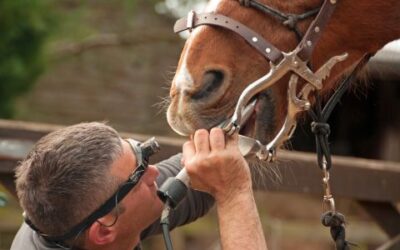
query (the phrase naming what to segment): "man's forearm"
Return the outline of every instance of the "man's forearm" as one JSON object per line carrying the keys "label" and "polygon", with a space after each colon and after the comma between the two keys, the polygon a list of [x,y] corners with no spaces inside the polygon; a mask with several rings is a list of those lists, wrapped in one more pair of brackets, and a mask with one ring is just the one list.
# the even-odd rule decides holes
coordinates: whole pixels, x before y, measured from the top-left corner
{"label": "man's forearm", "polygon": [[248,190],[248,192],[237,194],[223,202],[217,202],[217,208],[221,237],[221,241],[222,249],[226,250],[237,249],[266,250],[267,247],[260,219],[259,217],[252,190]]}

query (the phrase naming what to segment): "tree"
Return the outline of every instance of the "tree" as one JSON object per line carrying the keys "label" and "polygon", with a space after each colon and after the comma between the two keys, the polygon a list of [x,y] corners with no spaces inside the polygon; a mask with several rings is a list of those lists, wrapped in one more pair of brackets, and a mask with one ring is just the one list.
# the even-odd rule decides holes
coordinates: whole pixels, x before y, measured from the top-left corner
{"label": "tree", "polygon": [[44,68],[44,63],[43,48],[52,26],[53,20],[51,17],[50,7],[45,0],[5,0],[0,2],[0,32],[1,36],[0,43],[0,117],[4,118],[8,118],[12,116],[14,98],[30,88]]}

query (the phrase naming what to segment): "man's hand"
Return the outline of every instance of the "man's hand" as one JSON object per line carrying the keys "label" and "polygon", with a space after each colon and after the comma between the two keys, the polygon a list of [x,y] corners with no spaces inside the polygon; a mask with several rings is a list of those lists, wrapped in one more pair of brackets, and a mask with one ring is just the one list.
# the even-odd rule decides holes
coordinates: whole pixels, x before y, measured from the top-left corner
{"label": "man's hand", "polygon": [[183,146],[183,163],[191,179],[191,186],[196,189],[210,193],[216,199],[217,203],[222,203],[226,200],[229,200],[232,196],[242,192],[248,192],[251,187],[251,180],[249,168],[247,163],[241,154],[238,148],[238,136],[229,137],[226,141],[224,132],[219,128],[214,128],[209,132],[203,129],[196,131],[191,141],[186,142]]}
{"label": "man's hand", "polygon": [[216,200],[217,209],[221,240],[222,249],[227,250],[243,249],[262,250],[266,250],[267,248],[260,220],[251,187],[251,180],[249,168],[245,160],[238,149],[238,139],[237,134],[226,141],[225,136],[222,130],[218,128],[213,128],[209,133],[205,130],[199,130],[195,132],[192,140],[184,144],[183,149],[183,163],[191,179],[191,187],[210,193]]}

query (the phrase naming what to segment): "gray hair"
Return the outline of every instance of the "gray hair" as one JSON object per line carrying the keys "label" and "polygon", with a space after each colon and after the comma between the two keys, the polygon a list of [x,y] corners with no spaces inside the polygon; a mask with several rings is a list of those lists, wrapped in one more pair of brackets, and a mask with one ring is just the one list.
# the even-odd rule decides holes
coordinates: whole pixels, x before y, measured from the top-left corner
{"label": "gray hair", "polygon": [[122,180],[110,174],[112,163],[122,155],[122,144],[118,133],[112,128],[102,123],[94,122],[90,123],[82,123],[55,131],[40,139],[24,161],[17,167],[16,176],[16,186],[20,203],[26,214],[36,227],[43,232],[50,235],[58,235],[63,234],[86,217],[109,198],[117,189]]}

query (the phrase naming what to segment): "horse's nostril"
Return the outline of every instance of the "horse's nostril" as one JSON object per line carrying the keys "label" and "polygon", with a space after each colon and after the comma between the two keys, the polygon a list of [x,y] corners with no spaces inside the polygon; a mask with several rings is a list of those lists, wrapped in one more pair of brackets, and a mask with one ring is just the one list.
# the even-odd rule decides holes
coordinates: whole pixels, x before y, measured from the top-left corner
{"label": "horse's nostril", "polygon": [[194,99],[200,99],[208,96],[213,92],[217,90],[222,84],[224,79],[224,75],[223,72],[216,70],[210,70],[205,73],[202,80],[202,85],[201,89],[192,95],[193,100]]}

